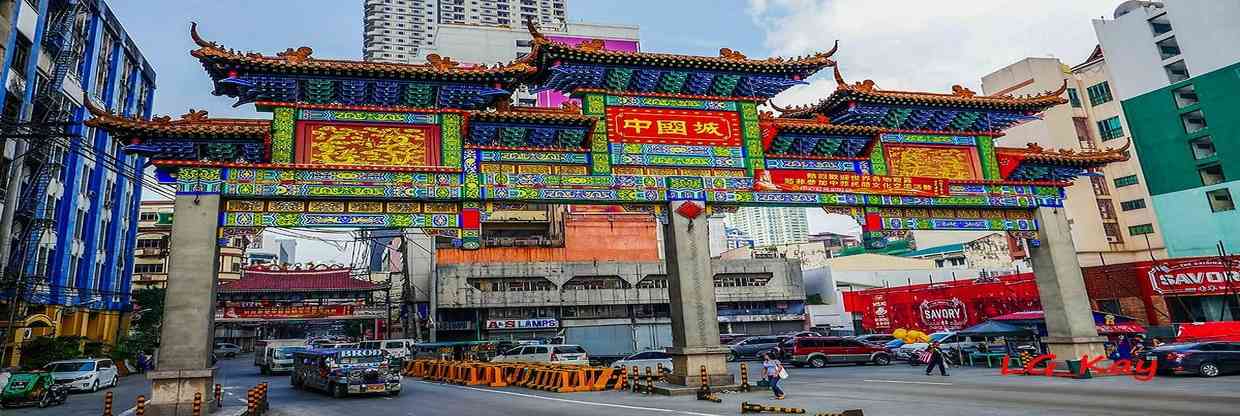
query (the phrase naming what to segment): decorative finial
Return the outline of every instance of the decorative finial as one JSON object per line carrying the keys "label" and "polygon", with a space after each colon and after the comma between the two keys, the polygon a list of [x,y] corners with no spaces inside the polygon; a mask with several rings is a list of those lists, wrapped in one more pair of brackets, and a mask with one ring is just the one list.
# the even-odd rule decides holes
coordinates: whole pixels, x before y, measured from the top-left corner
{"label": "decorative finial", "polygon": [[952,88],[953,95],[966,98],[970,98],[975,97],[976,93],[966,87],[959,85],[953,85]]}
{"label": "decorative finial", "polygon": [[198,34],[197,29],[197,22],[191,22],[190,34],[193,41],[199,46],[205,48],[217,48],[220,46],[214,42],[210,42],[205,40]]}
{"label": "decorative finial", "polygon": [[603,50],[605,43],[602,39],[590,39],[579,43],[578,48],[586,50],[595,51]]}
{"label": "decorative finial", "polygon": [[459,63],[453,60],[449,57],[443,57],[437,54],[428,54],[426,58],[428,63],[434,68],[440,70],[444,70],[458,67]]}
{"label": "decorative finial", "polygon": [[304,46],[295,49],[289,48],[282,52],[275,54],[279,57],[289,62],[294,63],[304,62],[312,59],[310,56],[313,51],[310,47]]}
{"label": "decorative finial", "polygon": [[195,122],[206,121],[208,112],[205,110],[197,110],[190,108],[188,112],[180,116],[181,121],[188,121]]}
{"label": "decorative finial", "polygon": [[729,48],[721,48],[719,52],[719,56],[725,59],[738,61],[747,59],[747,56],[742,53],[738,51],[733,50]]}

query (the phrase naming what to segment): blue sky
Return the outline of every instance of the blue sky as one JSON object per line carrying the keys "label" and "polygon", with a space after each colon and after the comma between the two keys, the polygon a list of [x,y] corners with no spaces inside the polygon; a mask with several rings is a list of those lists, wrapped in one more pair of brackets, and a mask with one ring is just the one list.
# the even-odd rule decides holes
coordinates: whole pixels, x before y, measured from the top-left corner
{"label": "blue sky", "polygon": [[[837,38],[841,44],[836,59],[847,80],[875,79],[879,88],[949,92],[952,84],[961,84],[980,92],[980,77],[1026,57],[1057,56],[1070,66],[1083,61],[1096,43],[1090,20],[1111,15],[1119,0],[665,0],[568,0],[568,14],[571,21],[639,25],[642,50],[715,56],[722,46],[741,51],[754,59],[772,55],[791,56],[829,49]],[[210,80],[188,52],[196,47],[187,35],[190,21],[198,21],[200,34],[227,47],[271,55],[284,49],[310,45],[319,58],[361,59],[363,0],[109,0],[112,9],[158,74],[154,113],[180,115],[190,108],[208,110],[213,117],[267,117],[248,106],[234,109],[230,98],[212,96]],[[793,88],[774,99],[781,105],[808,103],[827,95],[835,88],[828,71],[810,79],[812,84]],[[303,240],[299,260],[347,261],[347,255],[326,244]],[[855,223],[825,216],[820,210],[809,210],[811,231],[847,232],[858,228]]]}

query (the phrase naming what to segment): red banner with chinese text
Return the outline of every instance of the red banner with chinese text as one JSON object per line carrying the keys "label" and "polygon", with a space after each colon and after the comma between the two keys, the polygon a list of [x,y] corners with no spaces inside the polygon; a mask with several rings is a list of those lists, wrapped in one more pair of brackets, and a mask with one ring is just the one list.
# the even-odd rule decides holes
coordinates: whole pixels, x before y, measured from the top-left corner
{"label": "red banner with chinese text", "polygon": [[845,173],[796,170],[769,170],[771,182],[781,189],[789,191],[829,193],[859,193],[879,195],[925,196],[929,197],[948,195],[948,185],[946,180],[937,178],[860,175]]}
{"label": "red banner with chinese text", "polygon": [[438,127],[434,125],[398,125],[307,121],[298,124],[297,163],[333,165],[374,166],[438,166],[440,156]]}
{"label": "red banner with chinese text", "polygon": [[680,110],[620,107],[608,107],[606,111],[608,132],[613,141],[627,143],[697,145],[706,146],[740,146],[742,134],[738,112],[725,111]]}
{"label": "red banner with chinese text", "polygon": [[262,319],[299,318],[321,318],[353,315],[354,310],[352,305],[300,305],[294,306],[252,307],[224,307],[223,318]]}

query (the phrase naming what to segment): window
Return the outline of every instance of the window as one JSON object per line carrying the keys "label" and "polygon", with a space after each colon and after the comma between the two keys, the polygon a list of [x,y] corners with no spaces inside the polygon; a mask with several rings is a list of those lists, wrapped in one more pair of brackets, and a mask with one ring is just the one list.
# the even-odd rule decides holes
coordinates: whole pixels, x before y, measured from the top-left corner
{"label": "window", "polygon": [[1190,78],[1190,76],[1186,66],[1183,60],[1181,60],[1165,65],[1164,68],[1170,83],[1174,83],[1180,82]]}
{"label": "window", "polygon": [[1080,99],[1076,89],[1075,88],[1071,88],[1067,90],[1071,105],[1073,107],[1079,108],[1082,107]]}
{"label": "window", "polygon": [[1225,180],[1225,176],[1221,165],[1216,164],[1207,166],[1197,169],[1203,185],[1212,185],[1224,182]]}
{"label": "window", "polygon": [[1173,36],[1157,42],[1156,45],[1159,51],[1161,59],[1166,60],[1180,55],[1181,51],[1175,37]]}
{"label": "window", "polygon": [[1212,212],[1218,212],[1234,210],[1235,207],[1228,188],[1223,188],[1210,191],[1206,193]]}
{"label": "window", "polygon": [[18,33],[15,43],[13,57],[11,61],[10,69],[20,75],[24,77],[26,67],[29,61],[29,58],[32,46],[32,42],[26,38],[23,34]]}
{"label": "window", "polygon": [[1100,214],[1103,219],[1115,219],[1116,217],[1113,205],[1110,199],[1097,199],[1097,204]]}
{"label": "window", "polygon": [[1113,98],[1108,83],[1104,81],[1087,88],[1087,93],[1089,97],[1091,106],[1096,106],[1111,101]]}
{"label": "window", "polygon": [[1153,233],[1153,227],[1151,223],[1127,227],[1130,235],[1135,236],[1149,234]]}
{"label": "window", "polygon": [[1122,137],[1124,133],[1119,117],[1115,116],[1098,122],[1096,123],[1098,128],[1100,137],[1104,142],[1110,140]]}
{"label": "window", "polygon": [[1121,203],[1121,211],[1129,211],[1146,208],[1146,204],[1144,199],[1135,199],[1137,200],[1123,201]]}
{"label": "window", "polygon": [[153,249],[162,248],[162,244],[163,240],[156,238],[143,238],[137,240],[137,248],[142,249],[146,249],[148,248]]}
{"label": "window", "polygon": [[1171,23],[1165,13],[1156,17],[1149,19],[1149,23],[1152,33],[1156,37],[1168,33],[1172,31]]}
{"label": "window", "polygon": [[1099,311],[1111,314],[1117,315],[1121,315],[1120,303],[1118,299],[1101,299],[1097,301]]}
{"label": "window", "polygon": [[151,222],[158,221],[159,216],[157,212],[141,212],[139,215],[139,222]]}
{"label": "window", "polygon": [[1178,107],[1181,108],[1187,107],[1198,103],[1198,97],[1195,91],[1195,85],[1187,85],[1173,90],[1172,92]]}
{"label": "window", "polygon": [[1182,296],[1173,302],[1168,300],[1167,304],[1171,313],[1171,320],[1176,323],[1193,322],[1231,321],[1240,318],[1240,303],[1235,295],[1217,295],[1215,296]]}
{"label": "window", "polygon": [[1138,178],[1135,174],[1114,179],[1114,183],[1116,188],[1120,188],[1124,187],[1138,184]]}
{"label": "window", "polygon": [[1191,134],[1207,127],[1207,123],[1201,110],[1195,110],[1188,113],[1182,114],[1181,117],[1182,123],[1186,133]]}
{"label": "window", "polygon": [[1101,176],[1091,176],[1090,179],[1094,190],[1094,194],[1102,196],[1109,195],[1109,191],[1106,185],[1105,177]]}
{"label": "window", "polygon": [[1213,157],[1216,153],[1216,151],[1210,136],[1204,136],[1190,141],[1190,147],[1193,153],[1194,159],[1198,160]]}
{"label": "window", "polygon": [[1103,223],[1104,233],[1108,242],[1117,244],[1123,242],[1122,234],[1121,233],[1118,224],[1110,222]]}
{"label": "window", "polygon": [[100,47],[94,69],[95,73],[95,79],[93,91],[96,96],[100,98],[108,97],[106,90],[113,50],[113,39],[111,34],[104,30],[100,43]]}
{"label": "window", "polygon": [[156,263],[154,264],[135,264],[134,269],[134,273],[139,274],[156,274],[164,272],[164,265],[161,263]]}

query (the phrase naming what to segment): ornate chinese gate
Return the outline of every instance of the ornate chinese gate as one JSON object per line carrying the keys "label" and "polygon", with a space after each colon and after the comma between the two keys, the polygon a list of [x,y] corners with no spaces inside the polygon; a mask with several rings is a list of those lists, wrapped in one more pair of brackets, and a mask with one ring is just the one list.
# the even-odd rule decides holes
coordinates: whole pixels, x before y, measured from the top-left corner
{"label": "ornate chinese gate", "polygon": [[[719,347],[704,214],[747,206],[806,206],[851,216],[862,224],[868,245],[907,230],[1002,230],[1042,244],[1033,257],[1054,346],[1089,348],[1097,340],[1061,207],[1066,185],[1092,168],[1128,157],[1123,149],[1081,153],[995,146],[994,141],[1005,128],[1037,117],[1044,109],[1065,103],[1062,89],[1030,97],[980,96],[958,85],[948,95],[880,90],[871,82],[845,83],[829,52],[794,58],[751,59],[725,48],[715,57],[605,51],[601,41],[570,46],[549,40],[532,28],[533,52],[505,66],[463,65],[432,54],[425,66],[317,59],[306,46],[269,56],[232,51],[201,39],[192,27],[196,56],[214,82],[215,92],[272,114],[271,119],[209,119],[203,111],[145,121],[117,117],[95,107],[89,124],[133,140],[126,150],[150,156],[161,179],[178,187],[166,316],[160,368],[155,374],[154,408],[171,409],[209,386],[213,375],[208,365],[214,286],[216,237],[268,227],[395,227],[432,229],[466,249],[480,248],[480,224],[490,203],[612,204],[654,213],[664,221],[674,337],[675,383],[694,385],[698,366],[706,365],[716,384],[731,381]],[[838,89],[817,105],[779,109],[780,116],[758,110],[766,100],[826,67],[833,67]],[[556,109],[509,107],[511,92],[521,85],[570,93],[581,102]]]}

